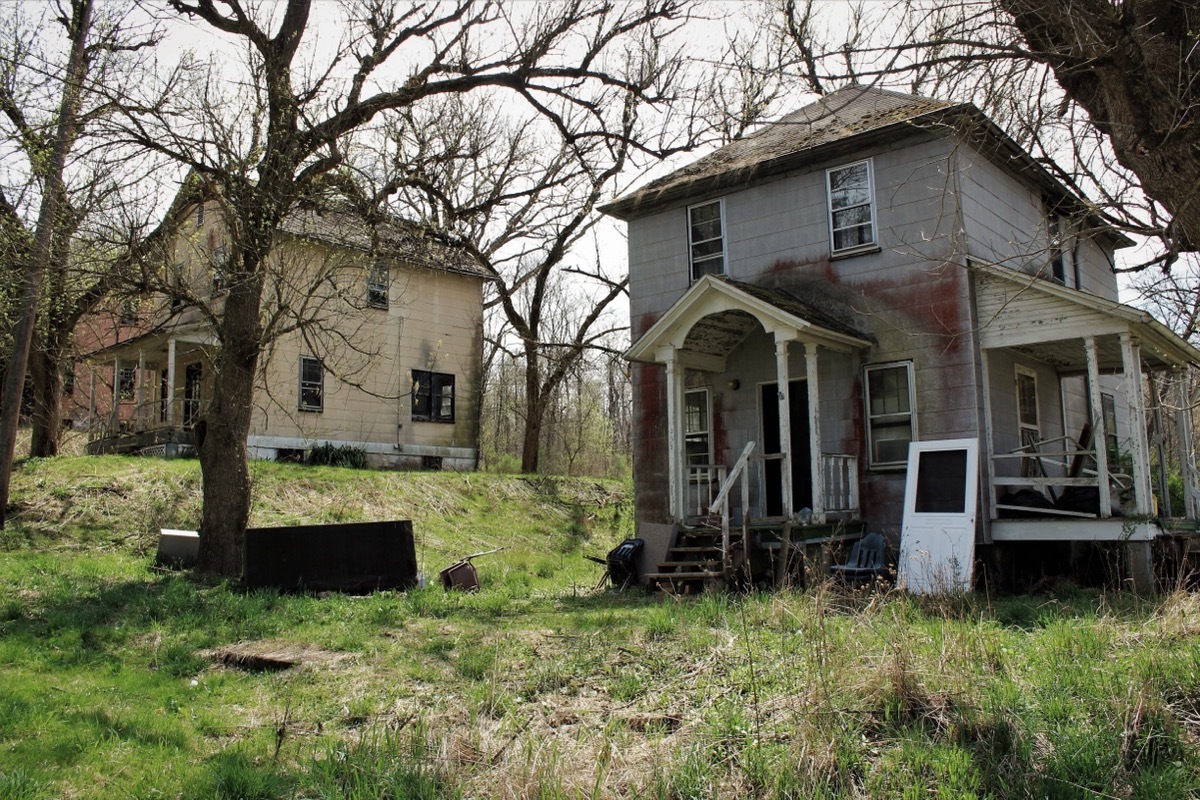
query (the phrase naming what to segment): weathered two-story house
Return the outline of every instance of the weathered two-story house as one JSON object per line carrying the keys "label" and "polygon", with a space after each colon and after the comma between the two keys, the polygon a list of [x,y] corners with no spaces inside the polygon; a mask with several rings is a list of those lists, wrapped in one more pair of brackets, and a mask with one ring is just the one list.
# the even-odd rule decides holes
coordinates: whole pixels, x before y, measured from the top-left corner
{"label": "weathered two-story house", "polygon": [[[373,226],[346,210],[298,210],[283,220],[269,259],[263,326],[270,334],[261,362],[248,446],[253,458],[299,458],[316,444],[361,448],[372,465],[472,469],[477,462],[477,402],[482,350],[482,288],[488,274],[463,253],[429,241],[416,227],[394,219]],[[76,380],[75,402],[88,404],[75,412],[91,429],[91,452],[180,453],[192,449],[196,425],[204,416],[212,378],[213,316],[221,314],[229,240],[219,203],[211,199],[186,203],[164,254],[172,290],[123,303],[119,313],[92,317],[78,338],[101,344],[88,357],[95,374],[83,387]]]}
{"label": "weathered two-story house", "polygon": [[[949,503],[962,506],[970,536],[958,558],[970,573],[975,545],[1009,544],[1008,551],[1069,552],[1081,542],[1125,542],[1125,572],[1142,585],[1150,581],[1150,541],[1176,526],[1168,518],[1198,516],[1188,398],[1171,395],[1200,353],[1146,313],[1119,303],[1112,253],[1131,242],[1103,222],[975,108],[865,87],[850,87],[832,94],[607,205],[604,211],[627,222],[634,366],[636,515],[648,541],[649,578],[676,587],[730,574],[740,561],[752,563],[757,581],[765,549],[777,577],[788,574],[795,542],[865,528],[881,532],[904,553],[905,507],[918,478],[909,469],[910,446],[949,442],[962,451],[921,469],[930,487],[964,481]],[[705,542],[697,529],[706,516],[724,513],[734,528]],[[1168,507],[1167,471],[1184,476],[1184,507]],[[1147,432],[1174,430],[1165,445]]]}

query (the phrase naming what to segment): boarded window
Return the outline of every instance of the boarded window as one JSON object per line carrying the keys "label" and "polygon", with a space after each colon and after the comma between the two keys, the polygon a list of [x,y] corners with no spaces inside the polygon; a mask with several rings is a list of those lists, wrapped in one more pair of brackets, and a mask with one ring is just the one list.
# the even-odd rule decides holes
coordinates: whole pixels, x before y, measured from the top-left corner
{"label": "boarded window", "polygon": [[863,161],[827,171],[828,206],[832,245],[831,250],[836,254],[876,245],[871,161]]}
{"label": "boarded window", "polygon": [[455,421],[455,375],[419,370],[413,370],[412,419],[417,420],[450,423]]}
{"label": "boarded window", "polygon": [[909,443],[914,440],[914,431],[912,365],[909,361],[903,363],[873,366],[866,369],[868,448],[871,467],[902,467],[907,463]]}
{"label": "boarded window", "polygon": [[312,411],[321,412],[323,408],[323,365],[319,359],[307,356],[301,356],[299,367],[299,395],[298,408],[302,411]]}
{"label": "boarded window", "polygon": [[688,209],[691,276],[694,281],[707,274],[723,274],[725,270],[725,257],[722,201],[719,200],[694,206]]}

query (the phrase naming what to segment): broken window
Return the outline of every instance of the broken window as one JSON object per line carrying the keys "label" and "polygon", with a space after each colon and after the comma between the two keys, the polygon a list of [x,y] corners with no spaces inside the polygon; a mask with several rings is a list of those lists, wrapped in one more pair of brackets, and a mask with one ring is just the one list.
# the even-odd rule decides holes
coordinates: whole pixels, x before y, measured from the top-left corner
{"label": "broken window", "polygon": [[302,411],[323,411],[323,366],[320,360],[314,357],[301,356],[299,368],[299,397],[298,408]]}
{"label": "broken window", "polygon": [[707,274],[725,274],[725,261],[723,211],[723,201],[718,200],[688,208],[691,275],[693,281]]}
{"label": "broken window", "polygon": [[915,439],[912,362],[903,362],[866,367],[865,375],[867,402],[867,426],[869,462],[871,468],[892,467],[904,467],[907,462],[909,443]]}
{"label": "broken window", "polygon": [[129,367],[120,369],[119,378],[119,398],[122,400],[133,400],[135,395],[136,385],[136,367]]}
{"label": "broken window", "polygon": [[827,171],[828,208],[833,254],[846,253],[859,249],[874,246],[876,242],[871,161],[866,160]]}
{"label": "broken window", "polygon": [[413,370],[412,419],[417,420],[450,423],[455,421],[455,375],[421,370]]}
{"label": "broken window", "polygon": [[389,270],[386,264],[377,262],[368,269],[367,282],[367,305],[374,308],[387,309],[389,304]]}

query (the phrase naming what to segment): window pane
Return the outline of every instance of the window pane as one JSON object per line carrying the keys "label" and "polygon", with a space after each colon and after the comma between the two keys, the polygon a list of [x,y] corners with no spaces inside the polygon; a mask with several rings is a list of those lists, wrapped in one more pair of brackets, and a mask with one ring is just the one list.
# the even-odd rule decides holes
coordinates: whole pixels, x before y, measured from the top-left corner
{"label": "window pane", "polygon": [[1038,427],[1038,416],[1036,382],[1036,378],[1032,375],[1021,373],[1017,374],[1017,386],[1019,417],[1020,424],[1032,427]]}
{"label": "window pane", "polygon": [[717,230],[719,234],[720,206],[720,202],[715,202],[693,207],[689,211],[691,222],[693,226],[706,222],[717,221],[718,225]]}
{"label": "window pane", "polygon": [[865,205],[848,208],[840,211],[833,212],[834,229],[840,229],[849,228],[870,223],[871,219],[870,207]]}
{"label": "window pane", "polygon": [[873,243],[870,225],[857,227],[836,231],[834,235],[834,250],[841,250]]}
{"label": "window pane", "polygon": [[723,249],[722,240],[710,241],[692,245],[692,255],[693,261],[700,261],[715,256],[720,256]]}
{"label": "window pane", "polygon": [[961,513],[965,512],[967,471],[967,451],[963,450],[926,451],[919,455],[914,509],[915,513]]}

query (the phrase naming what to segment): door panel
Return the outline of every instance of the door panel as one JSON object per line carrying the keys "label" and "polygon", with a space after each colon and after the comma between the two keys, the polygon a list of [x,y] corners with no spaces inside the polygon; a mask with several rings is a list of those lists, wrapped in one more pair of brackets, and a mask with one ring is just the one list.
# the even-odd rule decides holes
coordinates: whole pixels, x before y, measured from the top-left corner
{"label": "door panel", "polygon": [[973,567],[978,488],[978,441],[974,438],[910,443],[899,564],[899,585],[910,592],[932,594],[970,590]]}

